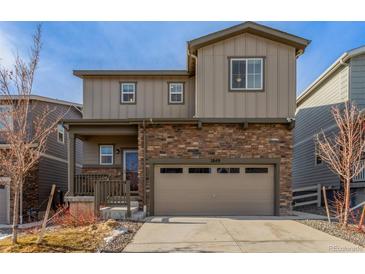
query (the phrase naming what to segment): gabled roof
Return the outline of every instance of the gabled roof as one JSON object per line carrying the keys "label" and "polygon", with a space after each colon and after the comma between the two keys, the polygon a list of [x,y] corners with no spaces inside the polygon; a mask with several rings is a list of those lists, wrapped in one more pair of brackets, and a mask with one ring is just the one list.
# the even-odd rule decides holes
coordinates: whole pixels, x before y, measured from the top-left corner
{"label": "gabled roof", "polygon": [[229,28],[224,29],[195,39],[188,42],[188,48],[191,53],[195,53],[199,48],[230,38],[237,35],[245,33],[249,33],[257,35],[282,43],[287,44],[296,48],[297,53],[302,53],[306,47],[311,41],[276,29],[252,22],[248,21],[234,26]]}
{"label": "gabled roof", "polygon": [[[57,104],[69,106],[73,106],[74,107],[80,111],[82,110],[82,104],[80,104],[68,101],[56,99],[48,97],[37,95],[30,95],[30,100],[40,101]],[[16,100],[22,97],[19,95],[12,95],[12,99],[15,100]],[[6,100],[9,98],[4,95],[0,95],[0,101],[2,100]]]}
{"label": "gabled roof", "polygon": [[333,63],[314,81],[298,96],[296,102],[297,102],[297,106],[300,104],[309,96],[314,92],[316,87],[317,87],[330,76],[340,67],[344,65],[348,61],[352,58],[358,55],[365,54],[365,46],[362,46],[348,51],[344,53]]}
{"label": "gabled roof", "polygon": [[87,76],[188,76],[194,74],[195,68],[195,61],[190,54],[196,54],[198,49],[205,46],[245,33],[249,33],[260,36],[275,41],[292,46],[296,49],[297,56],[303,53],[305,48],[311,41],[282,31],[281,31],[256,23],[248,21],[223,30],[212,33],[187,42],[187,49],[188,53],[187,60],[187,70],[74,70],[73,73],[76,76],[81,78]]}

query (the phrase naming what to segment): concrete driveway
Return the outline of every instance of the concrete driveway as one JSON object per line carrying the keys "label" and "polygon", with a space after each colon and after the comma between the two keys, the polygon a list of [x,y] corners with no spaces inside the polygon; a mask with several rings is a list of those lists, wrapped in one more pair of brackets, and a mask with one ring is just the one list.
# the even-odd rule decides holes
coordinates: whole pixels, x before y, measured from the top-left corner
{"label": "concrete driveway", "polygon": [[266,219],[238,217],[154,217],[147,220],[147,221],[136,234],[132,242],[125,248],[124,252],[360,252],[365,250],[351,243],[327,234],[292,220],[285,220],[279,217],[265,218]]}

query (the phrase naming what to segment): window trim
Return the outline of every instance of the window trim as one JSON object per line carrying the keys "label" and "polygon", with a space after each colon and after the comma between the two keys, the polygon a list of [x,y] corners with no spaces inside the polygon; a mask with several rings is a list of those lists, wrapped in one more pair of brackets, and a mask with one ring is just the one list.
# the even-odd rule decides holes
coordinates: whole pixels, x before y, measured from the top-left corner
{"label": "window trim", "polygon": [[[110,166],[114,165],[114,145],[112,144],[99,144],[99,165],[106,166]],[[112,147],[112,155],[111,153],[112,158],[112,162],[110,163],[102,163],[102,156],[110,156],[110,154],[102,154],[101,152],[101,148],[103,147]]]}
{"label": "window trim", "polygon": [[[12,105],[6,104],[0,104],[0,108],[4,107],[9,109],[9,112],[12,112]],[[10,123],[10,127],[12,131],[13,130],[14,124],[13,116],[11,113],[11,117],[8,119],[12,121],[8,122]],[[2,128],[0,128],[0,132],[2,132],[6,131],[6,127]]]}
{"label": "window trim", "polygon": [[[129,81],[127,82],[120,82],[120,104],[123,104],[132,105],[137,103],[137,82]],[[123,98],[123,93],[124,95],[123,89],[123,85],[127,85],[125,84],[133,84],[134,86],[134,92],[126,92],[126,94],[134,94],[134,101],[130,102],[131,101],[124,101]]]}
{"label": "window trim", "polygon": [[[58,124],[57,127],[57,142],[61,144],[65,144],[65,130],[63,126],[61,125],[63,124]],[[63,138],[62,142],[59,138],[60,135],[58,134],[62,133],[63,137]],[[60,126],[63,130],[61,133],[60,128]]]}
{"label": "window trim", "polygon": [[[323,165],[323,161],[322,158],[318,155],[317,154],[317,150],[318,150],[316,142],[314,144],[314,164],[315,166],[319,166]],[[317,161],[318,158],[316,157],[319,157],[321,162],[319,164]]]}
{"label": "window trim", "polygon": [[[171,105],[181,105],[185,104],[185,82],[168,82],[168,104]],[[171,85],[174,84],[178,84],[182,85],[182,94],[181,92],[182,97],[182,101],[178,102],[172,102],[171,99]],[[174,93],[177,94],[179,93]]]}
{"label": "window trim", "polygon": [[[253,92],[264,91],[265,89],[265,57],[263,56],[230,56],[232,57],[228,57],[228,90],[231,92]],[[261,69],[261,80],[262,84],[261,88],[233,88],[232,85],[232,74],[231,76],[232,68],[232,61],[236,61],[234,60],[246,60],[246,73],[248,64],[247,60],[261,60],[262,64]],[[247,72],[246,74],[246,87],[247,85]]]}

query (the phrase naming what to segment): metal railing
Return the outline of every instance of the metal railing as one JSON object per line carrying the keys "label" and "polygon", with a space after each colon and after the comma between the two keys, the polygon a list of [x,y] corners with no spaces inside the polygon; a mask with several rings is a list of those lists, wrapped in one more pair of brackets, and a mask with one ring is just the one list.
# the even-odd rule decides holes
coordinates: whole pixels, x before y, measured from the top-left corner
{"label": "metal railing", "polygon": [[322,185],[319,184],[315,185],[305,187],[297,188],[296,188],[292,190],[293,194],[293,208],[307,205],[316,204],[318,208],[319,207],[321,206],[321,186]]}
{"label": "metal railing", "polygon": [[[353,178],[353,182],[365,182],[365,168],[363,168],[361,172],[355,177]],[[361,160],[362,167],[363,166],[365,165],[365,160]]]}
{"label": "metal railing", "polygon": [[75,196],[94,196],[94,185],[96,181],[101,180],[108,180],[110,179],[110,175],[106,174],[78,174],[80,175],[75,175],[74,180],[74,192]]}
{"label": "metal railing", "polygon": [[119,180],[96,180],[94,186],[95,191],[94,200],[94,205],[95,215],[99,215],[100,206],[127,206],[127,217],[130,217],[131,213],[130,204],[130,180],[125,181]]}

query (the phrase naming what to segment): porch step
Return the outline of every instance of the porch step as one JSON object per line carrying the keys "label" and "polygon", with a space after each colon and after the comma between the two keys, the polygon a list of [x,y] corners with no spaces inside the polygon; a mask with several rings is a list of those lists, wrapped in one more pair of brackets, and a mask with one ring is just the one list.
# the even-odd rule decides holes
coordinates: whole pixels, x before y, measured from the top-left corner
{"label": "porch step", "polygon": [[[100,214],[101,218],[105,220],[109,219],[113,219],[118,220],[125,219],[127,216],[127,207],[125,206],[115,206],[113,207],[104,207],[100,209]],[[138,206],[136,206],[132,204],[131,207],[131,213],[132,217],[137,214],[138,210]]]}

